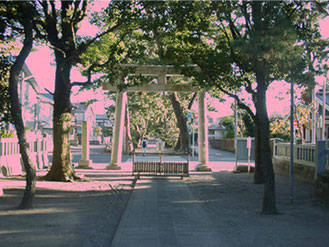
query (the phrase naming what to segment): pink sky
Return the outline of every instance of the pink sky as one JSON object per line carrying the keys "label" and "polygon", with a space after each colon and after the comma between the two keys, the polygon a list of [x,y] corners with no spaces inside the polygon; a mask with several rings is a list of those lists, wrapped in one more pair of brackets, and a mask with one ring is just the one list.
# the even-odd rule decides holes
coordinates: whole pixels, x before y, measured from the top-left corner
{"label": "pink sky", "polygon": [[[40,89],[46,88],[54,92],[54,82],[55,68],[53,60],[52,51],[46,46],[40,46],[36,47],[38,51],[31,53],[27,60],[27,63],[36,80],[40,86]],[[280,92],[285,93],[289,87],[287,83],[281,82],[275,82],[269,89],[267,94],[268,100],[268,113],[270,115],[276,112],[280,114],[285,114],[289,112],[289,97],[285,97],[281,102],[274,98]],[[219,103],[218,100],[211,100],[212,104],[219,111],[216,113],[212,113],[211,116],[215,119],[219,117],[232,114],[231,107],[233,100],[229,99],[224,103]],[[324,38],[329,38],[329,17],[327,17],[320,21],[320,29]],[[96,28],[92,26],[86,21],[82,26],[80,33],[80,35],[87,34],[91,35],[97,32]],[[77,69],[73,69],[71,76],[71,81],[84,81],[87,79],[81,76]],[[103,105],[104,107],[103,95],[99,98],[101,102],[97,105],[96,113],[103,113]],[[109,1],[96,1],[94,7],[95,9],[100,10]],[[84,101],[95,97],[95,93],[83,94]],[[72,99],[73,102],[79,101],[81,97],[73,96]],[[318,82],[322,84],[325,79],[324,77],[318,78]],[[99,95],[101,95],[101,90],[99,90]],[[109,101],[105,103],[108,105]]]}

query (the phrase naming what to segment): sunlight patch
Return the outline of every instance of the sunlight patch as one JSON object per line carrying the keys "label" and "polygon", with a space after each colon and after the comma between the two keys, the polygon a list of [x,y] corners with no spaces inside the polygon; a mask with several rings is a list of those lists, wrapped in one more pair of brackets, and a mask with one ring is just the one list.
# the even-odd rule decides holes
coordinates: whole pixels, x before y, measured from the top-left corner
{"label": "sunlight patch", "polygon": [[23,210],[16,210],[0,211],[0,216],[17,215],[24,215],[41,214],[58,213],[66,213],[75,211],[72,209],[67,209],[51,208],[47,208],[41,209],[35,208],[37,209]]}

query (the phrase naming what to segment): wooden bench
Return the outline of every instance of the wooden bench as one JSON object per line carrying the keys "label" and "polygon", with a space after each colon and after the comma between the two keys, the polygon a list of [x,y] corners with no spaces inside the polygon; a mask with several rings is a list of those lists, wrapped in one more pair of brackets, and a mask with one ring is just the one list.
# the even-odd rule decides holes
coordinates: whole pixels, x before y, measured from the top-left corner
{"label": "wooden bench", "polygon": [[[133,162],[132,175],[139,179],[140,179],[140,176],[178,176],[182,178],[189,176],[189,171],[190,153],[180,153],[158,152],[149,152],[145,153],[141,152],[132,152],[133,156]],[[148,155],[146,156],[154,155],[159,155],[159,161],[137,161],[136,158],[137,155]],[[163,155],[170,156],[187,156],[186,161],[163,161]]]}

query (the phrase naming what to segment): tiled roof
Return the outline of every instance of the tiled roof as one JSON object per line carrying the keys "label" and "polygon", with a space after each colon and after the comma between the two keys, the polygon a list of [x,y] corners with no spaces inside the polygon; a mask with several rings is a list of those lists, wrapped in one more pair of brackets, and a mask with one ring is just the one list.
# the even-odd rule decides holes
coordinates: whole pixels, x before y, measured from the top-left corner
{"label": "tiled roof", "polygon": [[79,103],[72,103],[73,109],[73,111],[80,111],[85,112],[87,109],[87,107]]}
{"label": "tiled roof", "polygon": [[54,99],[53,95],[52,95],[48,93],[41,93],[38,95],[48,100],[53,102],[54,100]]}

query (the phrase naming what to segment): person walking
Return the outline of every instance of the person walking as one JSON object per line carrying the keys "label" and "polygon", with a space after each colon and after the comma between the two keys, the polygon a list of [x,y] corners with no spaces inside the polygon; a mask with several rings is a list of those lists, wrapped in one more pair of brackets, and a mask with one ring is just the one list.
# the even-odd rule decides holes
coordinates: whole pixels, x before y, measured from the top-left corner
{"label": "person walking", "polygon": [[144,153],[143,155],[144,157],[146,152],[147,146],[147,139],[144,137],[142,141],[142,149]]}

